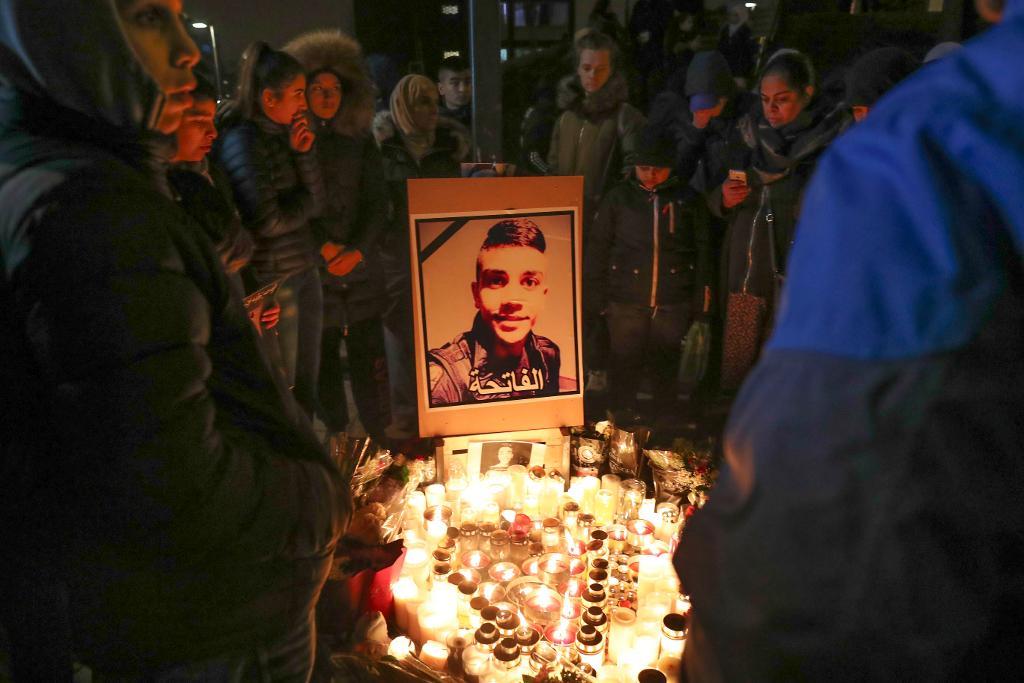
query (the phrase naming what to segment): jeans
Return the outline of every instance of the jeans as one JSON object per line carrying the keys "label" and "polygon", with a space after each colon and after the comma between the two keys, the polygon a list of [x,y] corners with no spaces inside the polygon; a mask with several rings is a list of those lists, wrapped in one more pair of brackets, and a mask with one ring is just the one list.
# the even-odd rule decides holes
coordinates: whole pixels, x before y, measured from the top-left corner
{"label": "jeans", "polygon": [[246,652],[144,672],[140,675],[107,677],[97,672],[93,679],[95,683],[179,683],[185,681],[202,681],[206,683],[308,683],[312,674],[316,642],[314,618],[312,612],[295,624],[284,634],[274,642],[254,647]]}
{"label": "jeans", "polygon": [[319,371],[323,300],[320,278],[317,268],[311,267],[287,277],[275,292],[275,300],[281,307],[279,323],[267,333],[271,340],[276,339],[279,361],[288,385],[292,387],[295,398],[310,418],[314,415],[317,404],[317,388]]}
{"label": "jeans", "polygon": [[675,406],[678,390],[677,381],[681,356],[681,344],[689,325],[689,305],[651,306],[623,304],[613,302],[607,308],[606,315],[611,345],[609,377],[614,408],[636,410],[637,393],[642,375],[646,365],[652,380],[656,414],[668,415]]}
{"label": "jeans", "polygon": [[350,419],[344,385],[344,375],[340,353],[340,344],[345,342],[353,395],[363,427],[375,439],[381,439],[390,418],[387,368],[383,330],[380,318],[372,318],[348,326],[347,330],[334,326],[324,328],[322,336],[319,393],[320,417],[331,432],[344,432]]}

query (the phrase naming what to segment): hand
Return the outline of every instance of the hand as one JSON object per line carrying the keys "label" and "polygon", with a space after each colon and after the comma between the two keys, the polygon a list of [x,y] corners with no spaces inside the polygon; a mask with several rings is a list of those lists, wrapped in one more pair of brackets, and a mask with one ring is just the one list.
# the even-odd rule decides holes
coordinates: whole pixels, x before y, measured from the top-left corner
{"label": "hand", "polygon": [[750,187],[745,183],[735,180],[730,179],[725,182],[722,187],[722,202],[724,208],[730,209],[742,203],[750,194]]}
{"label": "hand", "polygon": [[352,564],[362,567],[367,567],[377,571],[392,566],[402,554],[404,543],[402,539],[383,545],[366,545],[346,535],[341,539],[336,548],[335,555],[345,556],[349,558]]}
{"label": "hand", "polygon": [[293,120],[289,133],[289,139],[290,145],[294,151],[301,153],[306,153],[311,149],[315,139],[315,135],[309,128],[308,122],[305,116],[300,112]]}
{"label": "hand", "polygon": [[260,314],[260,325],[263,330],[269,330],[275,327],[279,321],[281,308],[279,304],[275,302],[262,310]]}
{"label": "hand", "polygon": [[325,263],[329,263],[340,255],[345,250],[345,245],[327,241],[320,249],[320,254]]}
{"label": "hand", "polygon": [[363,260],[363,256],[358,249],[350,249],[342,252],[329,261],[327,265],[327,269],[330,274],[341,277],[347,275]]}

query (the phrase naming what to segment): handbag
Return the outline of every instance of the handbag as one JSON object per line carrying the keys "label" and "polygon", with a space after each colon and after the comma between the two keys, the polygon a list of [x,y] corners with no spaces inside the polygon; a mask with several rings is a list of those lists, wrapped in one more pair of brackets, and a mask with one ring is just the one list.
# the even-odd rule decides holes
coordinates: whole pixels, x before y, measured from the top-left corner
{"label": "handbag", "polygon": [[[771,325],[771,312],[767,298],[749,293],[747,289],[751,266],[749,263],[741,292],[730,292],[728,296],[724,330],[721,387],[723,391],[730,392],[736,391],[756,361],[762,346],[767,338]],[[763,186],[758,212],[755,216],[751,241],[763,211],[768,231],[770,262],[772,266],[774,299],[778,299],[782,277],[778,272],[775,251],[774,226],[774,216],[771,206],[768,186]]]}

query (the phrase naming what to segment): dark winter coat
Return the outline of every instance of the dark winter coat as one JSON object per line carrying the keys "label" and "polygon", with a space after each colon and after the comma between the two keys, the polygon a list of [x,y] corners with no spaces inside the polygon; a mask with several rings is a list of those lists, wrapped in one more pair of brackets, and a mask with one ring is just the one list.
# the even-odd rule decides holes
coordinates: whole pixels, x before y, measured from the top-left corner
{"label": "dark winter coat", "polygon": [[707,505],[687,522],[675,562],[693,605],[686,653],[690,681],[760,681],[1011,680],[1018,679],[1024,605],[1024,419],[1024,138],[1017,134],[1024,106],[1024,70],[1010,67],[1024,50],[1024,1],[1008,0],[1003,20],[956,52],[908,77],[825,153],[808,188],[775,331],[732,407],[724,443],[725,465]]}
{"label": "dark winter coat", "polygon": [[603,199],[591,232],[584,264],[584,300],[588,314],[600,313],[611,302],[654,307],[667,305],[690,304],[695,313],[703,310],[704,286],[709,285],[710,259],[707,211],[698,197],[691,193],[687,199],[680,196],[685,187],[673,176],[653,191],[647,190],[634,179],[617,184]]}
{"label": "dark winter coat", "polygon": [[314,243],[309,222],[322,211],[324,192],[315,150],[302,154],[294,152],[290,147],[287,127],[273,122],[259,114],[255,120],[243,121],[223,132],[214,149],[215,159],[229,175],[237,205],[245,226],[252,236],[255,244],[251,265],[258,278],[263,280],[280,278],[317,265],[319,261],[318,248]]}
{"label": "dark winter coat", "polygon": [[381,155],[374,140],[368,135],[355,138],[339,134],[322,125],[317,132],[316,149],[327,194],[324,214],[311,223],[318,246],[328,241],[360,250],[364,260],[344,277],[332,275],[324,268],[321,274],[324,292],[324,325],[342,327],[378,316],[383,311],[385,298],[384,280],[379,261],[378,246],[387,228],[389,197]]}
{"label": "dark winter coat", "polygon": [[704,130],[693,128],[692,121],[686,130],[683,156],[688,162],[686,168],[692,171],[690,185],[702,194],[709,195],[727,179],[729,170],[744,170],[749,162],[750,152],[739,123],[749,116],[756,116],[761,107],[758,95],[748,92],[737,92],[726,104],[721,114],[710,121]]}
{"label": "dark winter coat", "polygon": [[723,208],[721,184],[709,194],[709,205],[714,213],[729,222],[729,232],[725,245],[727,252],[726,292],[748,292],[772,301],[785,273],[787,257],[794,240],[803,192],[822,153],[830,142],[844,129],[851,116],[845,108],[829,112],[813,105],[795,121],[779,130],[771,128],[761,115],[748,114],[738,124],[746,152],[737,154],[728,165],[746,173],[751,192],[742,203],[730,209]]}
{"label": "dark winter coat", "polygon": [[437,128],[434,146],[417,162],[409,152],[402,140],[401,133],[397,132],[381,142],[381,151],[391,204],[388,229],[381,244],[381,255],[388,275],[390,290],[394,276],[407,278],[410,270],[408,221],[409,217],[407,185],[407,180],[421,178],[459,178],[461,170],[460,163],[467,141],[460,139],[454,129],[441,119]]}
{"label": "dark winter coat", "polygon": [[[66,563],[70,618],[80,660],[101,671],[131,671],[246,650],[274,638],[309,613],[324,580],[344,513],[336,473],[310,429],[285,417],[299,414],[291,398],[276,392],[240,300],[233,299],[213,243],[170,197],[163,165],[156,164],[141,127],[151,107],[132,109],[129,83],[140,75],[111,12],[106,33],[88,23],[103,13],[92,3],[81,23],[66,16],[45,36],[31,30],[11,41],[20,20],[33,28],[52,17],[52,8],[32,0],[4,24],[2,71],[7,85],[0,92],[0,307],[3,356],[0,395],[3,474],[0,478],[0,532],[5,554],[53,551]],[[39,41],[57,41],[63,33],[89,30],[103,50],[103,58],[53,62],[54,45],[39,51]],[[129,92],[108,103],[110,92]]]}
{"label": "dark winter coat", "polygon": [[734,76],[740,78],[748,78],[753,74],[757,54],[757,50],[751,29],[745,22],[740,28],[730,35],[728,25],[724,26],[721,31],[717,49],[727,60]]}
{"label": "dark winter coat", "polygon": [[560,116],[553,131],[548,154],[548,164],[553,175],[582,175],[584,179],[584,225],[592,218],[604,193],[617,182],[625,177],[645,122],[644,115],[627,102],[628,91],[624,77],[616,72],[600,91],[589,96],[581,96],[574,105]]}
{"label": "dark winter coat", "polygon": [[321,278],[324,295],[324,325],[343,327],[379,316],[385,305],[384,279],[379,260],[378,246],[387,226],[389,196],[380,153],[369,131],[373,113],[375,90],[358,41],[337,30],[318,30],[304,34],[289,42],[284,49],[301,63],[309,75],[327,69],[338,77],[342,90],[342,100],[336,115],[329,121],[315,119],[314,128],[316,135],[315,149],[325,191],[323,214],[310,223],[317,249],[329,241],[359,250],[364,260],[350,273],[341,277],[330,274],[321,261]]}

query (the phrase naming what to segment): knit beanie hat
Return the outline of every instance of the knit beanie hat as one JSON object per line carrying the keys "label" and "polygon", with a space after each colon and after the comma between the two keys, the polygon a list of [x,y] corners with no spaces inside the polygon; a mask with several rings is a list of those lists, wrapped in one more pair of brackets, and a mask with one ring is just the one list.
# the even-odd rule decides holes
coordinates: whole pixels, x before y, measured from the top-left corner
{"label": "knit beanie hat", "polygon": [[889,90],[919,67],[919,62],[901,48],[888,47],[871,51],[861,57],[851,68],[846,77],[846,104],[853,106],[872,106]]}
{"label": "knit beanie hat", "polygon": [[659,128],[648,125],[642,130],[637,148],[632,159],[633,166],[649,166],[667,168],[672,168],[675,164],[675,146],[671,138]]}

